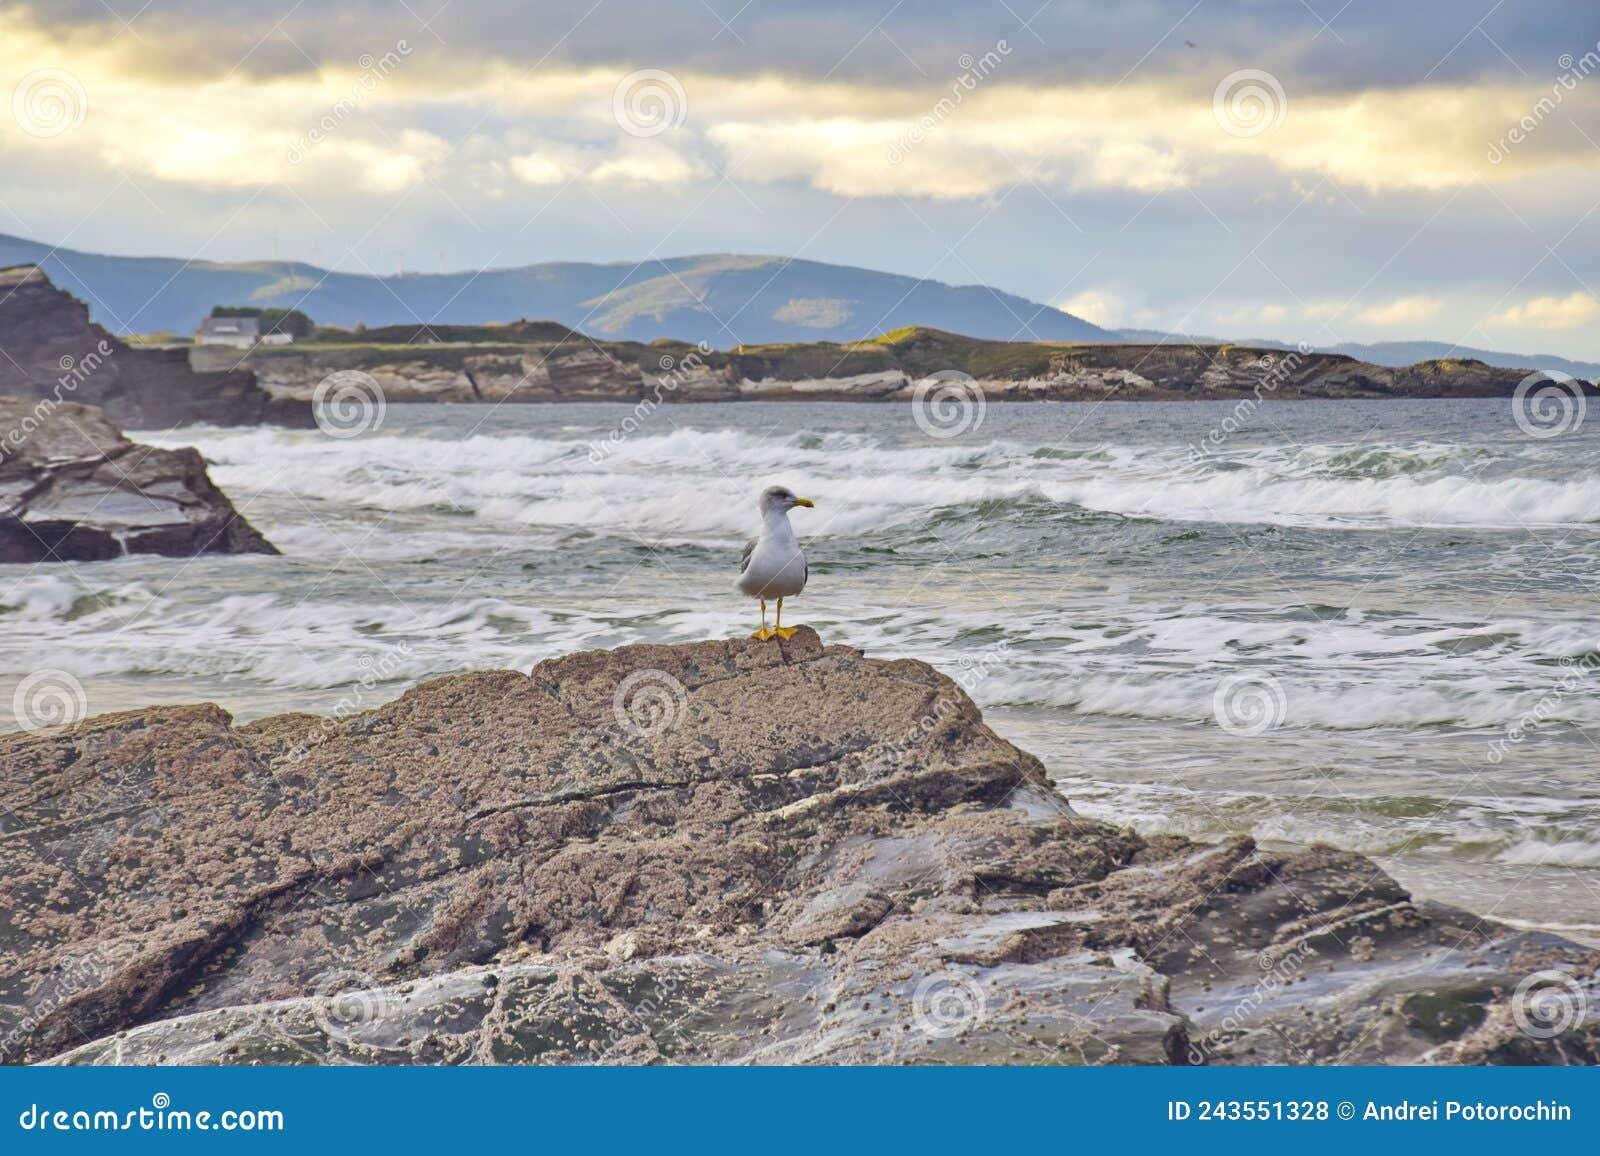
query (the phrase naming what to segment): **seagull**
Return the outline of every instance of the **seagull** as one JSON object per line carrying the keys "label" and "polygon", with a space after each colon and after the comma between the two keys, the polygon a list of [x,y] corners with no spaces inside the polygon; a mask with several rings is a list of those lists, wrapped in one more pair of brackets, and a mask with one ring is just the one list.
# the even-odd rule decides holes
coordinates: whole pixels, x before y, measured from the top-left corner
{"label": "seagull", "polygon": [[[761,641],[776,637],[787,639],[794,635],[796,629],[781,627],[782,599],[801,594],[809,575],[806,560],[788,518],[788,511],[796,507],[815,508],[811,500],[796,497],[792,491],[782,486],[771,486],[762,492],[759,501],[763,524],[760,536],[746,543],[741,560],[738,588],[743,594],[761,600],[761,629],[750,636]],[[777,599],[777,626],[769,629],[766,622],[766,602],[770,597]]]}

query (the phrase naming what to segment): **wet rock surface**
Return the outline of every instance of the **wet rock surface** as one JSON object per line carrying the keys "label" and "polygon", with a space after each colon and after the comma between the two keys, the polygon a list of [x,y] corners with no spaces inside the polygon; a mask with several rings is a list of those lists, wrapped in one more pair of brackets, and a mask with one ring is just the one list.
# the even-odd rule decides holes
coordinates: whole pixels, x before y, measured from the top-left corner
{"label": "wet rock surface", "polygon": [[59,402],[72,401],[100,406],[112,420],[127,428],[160,429],[202,422],[217,425],[279,424],[306,428],[313,424],[311,406],[303,401],[275,400],[248,369],[240,369],[238,355],[212,372],[194,372],[183,349],[132,348],[91,320],[88,306],[58,287],[35,265],[0,268],[0,394]]}
{"label": "wet rock surface", "polygon": [[[803,629],[789,642],[710,642],[573,654],[522,673],[480,672],[431,681],[378,709],[339,719],[290,714],[239,727],[217,706],[161,707],[89,719],[68,729],[0,737],[0,1047],[6,1060],[72,1063],[546,1063],[599,1062],[1231,1063],[1424,1062],[1594,1063],[1600,1034],[1597,952],[1413,900],[1366,858],[1330,849],[1269,853],[1242,838],[1216,846],[1138,834],[1075,815],[1037,760],[994,735],[957,685],[920,662],[870,660]],[[1542,976],[1544,1003],[1517,988]]]}
{"label": "wet rock surface", "polygon": [[278,552],[235,510],[230,501],[210,480],[202,457],[195,449],[160,450],[128,441],[97,408],[75,403],[51,404],[23,398],[0,397],[0,504],[0,563],[108,560],[128,554],[157,554],[181,558],[214,553],[274,553]]}

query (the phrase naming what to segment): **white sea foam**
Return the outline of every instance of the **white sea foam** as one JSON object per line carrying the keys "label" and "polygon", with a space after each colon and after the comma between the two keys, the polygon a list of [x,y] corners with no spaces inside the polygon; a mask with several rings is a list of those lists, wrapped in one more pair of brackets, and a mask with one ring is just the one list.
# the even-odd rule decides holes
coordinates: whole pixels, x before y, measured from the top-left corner
{"label": "white sea foam", "polygon": [[1175,482],[1153,480],[1064,483],[1044,488],[1055,499],[1110,512],[1175,520],[1296,525],[1351,524],[1504,528],[1539,525],[1576,525],[1600,522],[1600,476],[1563,481],[1517,477],[1486,481],[1454,476],[1423,481],[1408,477],[1351,480],[1289,478],[1259,470],[1246,470]]}
{"label": "white sea foam", "polygon": [[[1382,677],[1373,671],[1362,681],[1341,684],[1322,679],[1271,676],[1284,705],[1277,727],[1355,730],[1453,725],[1472,729],[1509,726],[1538,709],[1542,697],[1539,691],[1513,691],[1489,678],[1462,679],[1449,685],[1406,684],[1391,671]],[[1043,706],[1067,709],[1082,714],[1188,721],[1215,726],[1215,696],[1224,674],[1203,677],[1175,674],[1166,677],[1101,675],[1074,677],[1034,672],[994,676],[977,688],[973,697],[988,706]],[[1600,704],[1584,694],[1569,694],[1546,706],[1542,718],[1549,723],[1600,724]]]}
{"label": "white sea foam", "polygon": [[0,614],[9,614],[24,620],[39,620],[64,617],[72,608],[80,594],[80,588],[71,579],[52,575],[27,574],[8,583],[0,583]]}
{"label": "white sea foam", "polygon": [[1514,843],[1496,856],[1500,862],[1536,866],[1600,867],[1600,841],[1580,838],[1569,838],[1556,841],[1545,839],[1531,839]]}
{"label": "white sea foam", "polygon": [[678,429],[618,442],[597,464],[580,438],[476,435],[464,438],[377,436],[337,443],[311,433],[276,431],[207,431],[186,440],[199,440],[224,485],[241,492],[283,494],[391,511],[442,509],[502,522],[625,530],[664,526],[681,533],[734,535],[746,529],[748,494],[779,472],[823,502],[822,533],[847,536],[920,518],[939,508],[1032,500],[1122,515],[1179,521],[1251,524],[1506,528],[1600,523],[1600,474],[1584,473],[1563,478],[1481,473],[1487,452],[1424,444],[1407,447],[1321,446],[1253,450],[1196,463],[1178,450],[1101,444],[1080,448],[1077,456],[1036,456],[1048,448],[1015,443],[886,445],[860,434],[763,436],[741,431]]}
{"label": "white sea foam", "polygon": [[[1046,603],[1009,611],[999,629],[984,589],[974,602],[950,597],[943,606],[888,604],[845,612],[806,600],[798,606],[827,632],[873,651],[924,658],[956,674],[1002,641],[1006,649],[967,688],[984,707],[1048,707],[1086,714],[1213,723],[1215,688],[1229,674],[1262,672],[1283,690],[1283,727],[1346,730],[1416,726],[1503,727],[1535,712],[1550,723],[1600,720],[1600,700],[1584,692],[1559,660],[1595,652],[1596,632],[1587,621],[1360,614],[1262,616],[1257,608],[1220,603],[1102,608],[1099,622],[1072,624]],[[11,615],[30,623],[23,642],[35,666],[49,654],[84,678],[143,674],[184,677],[224,673],[284,688],[334,686],[350,680],[349,659],[404,639],[412,649],[396,677],[489,666],[526,666],[540,657],[591,645],[707,637],[743,620],[737,599],[710,607],[690,593],[655,590],[632,618],[611,607],[475,594],[469,562],[439,569],[439,586],[414,595],[361,562],[309,589],[226,593],[203,599],[119,578],[115,569],[79,568],[73,578],[31,574],[0,586],[0,620]],[[672,562],[655,559],[653,568],[667,574]]]}

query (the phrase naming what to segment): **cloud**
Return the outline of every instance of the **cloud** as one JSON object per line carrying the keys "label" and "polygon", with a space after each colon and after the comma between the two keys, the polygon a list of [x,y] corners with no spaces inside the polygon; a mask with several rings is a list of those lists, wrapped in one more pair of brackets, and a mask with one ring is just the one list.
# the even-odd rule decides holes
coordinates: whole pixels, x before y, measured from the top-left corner
{"label": "cloud", "polygon": [[1056,305],[1058,309],[1105,328],[1115,328],[1122,325],[1126,307],[1121,298],[1111,292],[1091,290],[1082,292]]}
{"label": "cloud", "polygon": [[1386,303],[1365,308],[1357,314],[1357,320],[1379,326],[1417,325],[1437,316],[1442,308],[1441,302],[1428,296],[1415,295],[1393,300]]}
{"label": "cloud", "polygon": [[1280,302],[1255,300],[1235,301],[1214,299],[1190,316],[1174,321],[1170,319],[1160,327],[1180,329],[1185,332],[1240,338],[1273,336],[1271,329],[1290,317],[1291,309]]}
{"label": "cloud", "polygon": [[1564,297],[1540,296],[1506,310],[1495,317],[1494,321],[1503,325],[1541,330],[1566,330],[1591,325],[1600,320],[1600,300],[1588,292],[1574,292]]}
{"label": "cloud", "polygon": [[967,154],[964,163],[952,163],[948,150],[903,147],[904,123],[858,116],[802,120],[780,120],[763,123],[741,121],[714,125],[707,133],[708,139],[722,150],[725,165],[740,181],[799,183],[829,194],[846,197],[904,196],[940,199],[982,199],[1018,180],[1018,173],[994,151]]}
{"label": "cloud", "polygon": [[523,182],[536,186],[560,184],[569,178],[567,166],[558,161],[540,153],[530,153],[511,158],[509,165],[514,175]]}
{"label": "cloud", "polygon": [[587,175],[590,180],[596,182],[619,182],[641,184],[679,184],[690,180],[696,173],[695,168],[681,156],[666,147],[639,147],[628,153],[605,161],[595,166]]}
{"label": "cloud", "polygon": [[[1297,93],[1291,84],[1264,119],[1262,132],[1215,105],[1213,89],[1172,81],[1103,86],[1017,86],[998,73],[953,107],[937,113],[943,91],[891,90],[857,87],[848,114],[796,117],[792,112],[757,118],[737,110],[733,119],[712,123],[706,134],[757,179],[802,180],[834,195],[981,198],[1026,185],[1064,191],[1123,190],[1143,193],[1227,183],[1230,178],[1276,171],[1289,184],[1322,178],[1375,193],[1453,189],[1479,182],[1508,182],[1547,170],[1600,168],[1600,156],[1579,137],[1550,130],[1525,142],[1504,164],[1491,163],[1485,145],[1522,116],[1529,99],[1521,90],[1486,86],[1401,88],[1353,93]],[[805,82],[791,81],[785,109],[816,106]],[[1568,98],[1600,114],[1600,89]],[[696,86],[711,99],[701,112],[717,117],[714,81]]]}
{"label": "cloud", "polygon": [[[1010,75],[1012,53],[980,81],[948,76],[897,84],[845,82],[774,73],[756,75],[680,70],[673,78],[684,95],[683,125],[651,140],[662,149],[641,151],[615,117],[612,98],[629,65],[520,67],[501,57],[465,62],[440,45],[406,42],[262,77],[246,70],[153,75],[138,39],[60,39],[19,10],[0,15],[0,75],[20,77],[47,60],[69,71],[88,96],[84,124],[50,141],[0,115],[0,141],[29,148],[70,147],[109,168],[197,186],[244,187],[279,181],[298,186],[348,187],[394,190],[419,182],[447,155],[463,122],[501,143],[504,166],[526,184],[551,184],[585,171],[592,180],[679,185],[726,170],[741,182],[798,184],[835,196],[979,201],[1031,186],[1054,196],[1115,190],[1151,196],[1170,189],[1323,178],[1377,192],[1452,189],[1480,181],[1507,182],[1550,170],[1600,167],[1600,153],[1550,122],[1496,165],[1484,147],[1525,114],[1530,98],[1525,86],[1423,86],[1347,92],[1305,91],[1274,78],[1266,132],[1230,122],[1232,106],[1216,104],[1217,78],[1151,74],[1123,82],[1041,83]],[[1563,113],[1600,112],[1600,83],[1568,95]],[[534,133],[549,146],[530,150],[513,143],[520,132]],[[374,56],[394,66],[374,70]]]}
{"label": "cloud", "polygon": [[[1406,4],[1312,4],[1331,25],[1325,31],[1301,4],[1273,5],[1254,0],[1149,0],[1119,5],[1097,0],[1064,0],[1028,7],[942,0],[864,8],[847,0],[763,0],[758,4],[662,4],[657,0],[608,0],[596,12],[593,0],[541,0],[535,21],[516,0],[395,4],[392,0],[341,0],[340,4],[266,5],[223,0],[163,0],[151,5],[112,3],[138,34],[141,52],[153,56],[174,40],[185,47],[162,66],[189,75],[228,68],[248,51],[244,67],[260,77],[304,70],[307,58],[334,61],[403,35],[431,44],[436,33],[465,59],[504,58],[528,66],[580,67],[618,64],[619,42],[636,57],[632,67],[665,66],[696,72],[787,72],[858,79],[939,75],[967,54],[1007,37],[1015,50],[1007,67],[1022,79],[1055,84],[1063,76],[1114,83],[1137,61],[1136,77],[1155,72],[1218,76],[1242,64],[1312,78],[1324,89],[1353,91],[1410,81],[1432,65],[1436,76],[1521,80],[1565,52],[1580,52],[1595,40],[1591,6],[1576,0],[1524,0],[1515,6],[1463,5],[1461,0],[1414,0]],[[35,0],[36,9],[58,34],[131,39],[101,0]]]}

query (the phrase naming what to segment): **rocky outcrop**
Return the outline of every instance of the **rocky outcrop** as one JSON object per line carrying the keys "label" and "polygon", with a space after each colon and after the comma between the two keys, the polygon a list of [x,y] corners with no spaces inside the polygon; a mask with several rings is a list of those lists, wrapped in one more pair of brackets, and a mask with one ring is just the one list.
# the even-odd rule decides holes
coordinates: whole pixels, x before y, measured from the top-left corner
{"label": "rocky outcrop", "polygon": [[1068,347],[1054,355],[1045,374],[1006,383],[998,392],[1004,395],[1027,394],[1063,400],[1097,399],[1114,394],[1120,400],[1226,400],[1246,395],[1270,398],[1510,397],[1530,371],[1495,368],[1474,360],[1428,362],[1397,368],[1376,365],[1335,354],[1257,349],[1238,346],[1197,346],[1175,344]]}
{"label": "rocky outcrop", "polygon": [[[1398,368],[1363,363],[1342,355],[1258,349],[1237,346],[1147,345],[1016,346],[1005,359],[1011,373],[984,368],[1000,343],[973,343],[939,334],[943,340],[921,349],[913,338],[891,357],[898,367],[874,372],[846,372],[860,357],[834,359],[839,367],[819,376],[812,359],[767,354],[734,359],[744,374],[736,383],[740,397],[766,398],[810,396],[834,400],[912,400],[924,379],[949,380],[953,369],[990,400],[1137,401],[1280,399],[1478,398],[1511,397],[1530,371],[1495,368],[1474,360],[1434,361]],[[1595,388],[1576,385],[1592,396]]]}
{"label": "rocky outcrop", "polygon": [[164,450],[129,442],[97,408],[73,403],[0,396],[0,563],[100,560],[140,553],[182,557],[213,553],[274,553],[278,552],[237,513],[225,495],[210,482],[202,456],[192,448]]}
{"label": "rocky outcrop", "polygon": [[129,428],[157,429],[189,424],[244,425],[267,422],[308,428],[312,423],[311,407],[300,401],[277,401],[258,385],[253,374],[232,362],[215,372],[195,373],[183,349],[139,349],[130,347],[90,320],[88,306],[54,285],[40,268],[29,265],[0,269],[0,346],[8,355],[0,360],[0,393],[58,402],[69,400],[100,406],[114,422]]}
{"label": "rocky outcrop", "polygon": [[[422,345],[401,349],[379,349],[369,346],[312,346],[255,351],[247,361],[265,389],[285,403],[312,400],[320,384],[332,374],[354,370],[371,376],[387,402],[523,402],[636,400],[645,395],[647,383],[639,365],[584,341],[556,348],[470,345]],[[191,363],[200,370],[239,361],[237,351],[197,346],[190,354]]]}
{"label": "rocky outcrop", "polygon": [[[9,1061],[217,1063],[921,1062],[1008,1063],[1595,1062],[1600,1041],[1594,951],[1414,900],[1366,859],[1334,850],[1270,853],[1241,838],[1217,847],[1137,834],[1075,815],[1036,760],[993,734],[958,686],[920,662],[871,660],[803,629],[789,642],[711,642],[573,654],[522,673],[483,672],[434,680],[375,710],[339,719],[290,714],[239,727],[217,706],[162,707],[89,719],[64,730],[0,737],[0,1042]],[[1541,1003],[1532,1022],[1519,983],[1558,976],[1574,1008]]]}
{"label": "rocky outcrop", "polygon": [[[983,341],[927,329],[910,329],[859,343],[757,347],[715,352],[675,343],[602,342],[570,333],[559,341],[527,345],[508,343],[335,344],[256,349],[246,360],[276,397],[310,399],[321,381],[334,372],[356,370],[372,375],[389,401],[669,401],[770,400],[909,401],[927,378],[962,381],[994,400],[1199,400],[1456,397],[1511,397],[1530,371],[1494,368],[1478,361],[1454,359],[1395,368],[1360,362],[1342,355],[1229,346],[1100,344],[1078,345]],[[199,348],[192,355],[197,368],[222,368],[235,353]]]}

